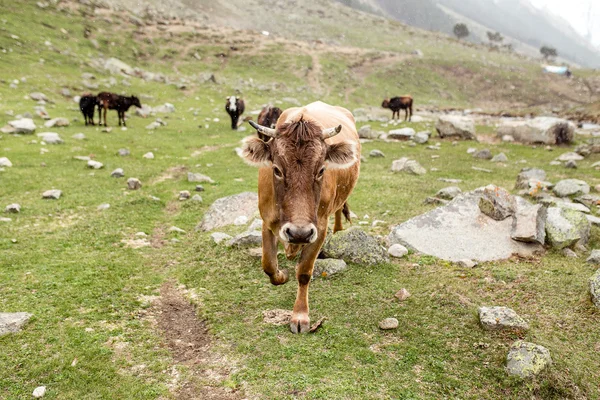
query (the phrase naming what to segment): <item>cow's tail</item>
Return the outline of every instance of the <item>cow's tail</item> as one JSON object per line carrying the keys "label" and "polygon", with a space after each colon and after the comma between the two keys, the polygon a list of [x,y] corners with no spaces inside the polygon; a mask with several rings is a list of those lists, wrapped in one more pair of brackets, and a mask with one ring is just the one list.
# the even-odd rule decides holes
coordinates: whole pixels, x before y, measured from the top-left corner
{"label": "cow's tail", "polygon": [[342,212],[346,220],[350,223],[352,223],[350,212],[350,210],[347,202],[345,202],[342,209]]}

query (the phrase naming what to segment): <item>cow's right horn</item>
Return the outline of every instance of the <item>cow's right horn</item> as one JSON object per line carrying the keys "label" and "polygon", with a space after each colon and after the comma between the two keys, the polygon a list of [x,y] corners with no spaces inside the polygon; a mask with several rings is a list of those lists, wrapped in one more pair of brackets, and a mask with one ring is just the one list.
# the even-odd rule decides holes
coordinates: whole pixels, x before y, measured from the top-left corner
{"label": "cow's right horn", "polygon": [[269,128],[258,124],[251,120],[249,120],[248,123],[260,133],[273,138],[277,137],[277,134],[276,129]]}
{"label": "cow's right horn", "polygon": [[343,125],[338,125],[337,127],[325,129],[322,132],[323,139],[326,139],[332,137],[336,135],[341,132],[342,126]]}

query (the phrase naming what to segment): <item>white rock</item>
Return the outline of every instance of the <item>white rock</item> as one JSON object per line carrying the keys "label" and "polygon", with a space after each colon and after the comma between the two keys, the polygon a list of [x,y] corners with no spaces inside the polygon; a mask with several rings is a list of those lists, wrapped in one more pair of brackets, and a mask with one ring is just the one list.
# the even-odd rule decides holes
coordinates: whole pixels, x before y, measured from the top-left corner
{"label": "white rock", "polygon": [[13,165],[10,160],[6,157],[0,157],[0,167],[12,167]]}
{"label": "white rock", "polygon": [[124,177],[124,172],[122,168],[117,168],[111,173],[111,177],[120,178],[120,177]]}
{"label": "white rock", "polygon": [[143,158],[150,159],[154,159],[154,154],[151,152],[149,152],[145,154],[144,153]]}
{"label": "white rock", "polygon": [[399,325],[399,321],[395,318],[386,318],[379,323],[379,328],[383,330],[387,330],[396,329]]}
{"label": "white rock", "polygon": [[21,208],[19,204],[15,203],[14,203],[6,206],[5,211],[7,213],[19,213]]}
{"label": "white rock", "polygon": [[91,169],[99,169],[103,168],[103,164],[100,162],[92,160],[88,160],[90,161],[87,161],[87,167]]}
{"label": "white rock", "polygon": [[40,386],[36,388],[35,388],[32,394],[34,398],[43,398],[46,392],[46,387],[44,386]]}
{"label": "white rock", "polygon": [[397,258],[401,258],[408,254],[408,249],[400,244],[396,243],[391,246],[388,250],[388,254],[393,257]]}
{"label": "white rock", "polygon": [[52,189],[54,190],[49,190],[44,192],[41,196],[45,199],[58,199],[61,197],[62,191],[60,190]]}
{"label": "white rock", "polygon": [[105,210],[110,208],[110,204],[106,203],[102,203],[104,204],[100,204],[96,209],[100,211]]}
{"label": "white rock", "polygon": [[13,129],[13,133],[22,133],[29,134],[34,132],[36,128],[35,124],[31,118],[22,118],[18,120],[9,121],[8,123]]}
{"label": "white rock", "polygon": [[43,141],[47,144],[61,144],[65,142],[61,139],[61,138],[58,133],[52,132],[45,132],[37,134],[37,136],[42,138]]}

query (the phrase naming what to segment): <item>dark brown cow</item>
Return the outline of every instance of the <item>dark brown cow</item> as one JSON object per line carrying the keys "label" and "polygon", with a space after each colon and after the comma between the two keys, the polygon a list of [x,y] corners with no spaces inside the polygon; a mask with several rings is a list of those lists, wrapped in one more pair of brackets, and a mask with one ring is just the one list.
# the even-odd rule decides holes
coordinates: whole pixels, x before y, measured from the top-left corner
{"label": "dark brown cow", "polygon": [[237,130],[239,118],[243,113],[245,109],[245,105],[244,100],[235,96],[227,97],[227,101],[225,106],[226,112],[230,115],[231,119],[231,129]]}
{"label": "dark brown cow", "polygon": [[102,92],[97,95],[99,107],[99,125],[102,125],[102,111],[104,111],[104,126],[107,126],[106,118],[107,114],[107,110],[118,110],[119,126],[126,126],[125,119],[125,114],[132,105],[141,108],[141,104],[139,100],[136,96],[123,96],[107,92]]}
{"label": "dark brown cow", "polygon": [[382,103],[382,107],[391,109],[393,112],[392,120],[396,115],[399,120],[399,112],[401,109],[405,110],[405,116],[404,120],[406,121],[408,116],[408,120],[410,123],[412,116],[413,111],[412,109],[413,103],[413,99],[409,94],[404,96],[394,97],[390,99],[385,99]]}
{"label": "dark brown cow", "polygon": [[[258,116],[257,121],[259,125],[271,128],[275,128],[277,121],[283,111],[279,108],[271,105],[268,105],[263,108]],[[268,136],[262,134],[262,133],[258,132],[258,137],[265,141],[268,141]]]}
{"label": "dark brown cow", "polygon": [[98,100],[97,97],[89,93],[86,93],[81,96],[79,103],[79,107],[84,117],[85,125],[94,125],[94,119],[93,121],[95,109],[98,104]]}
{"label": "dark brown cow", "polygon": [[353,116],[348,110],[319,102],[315,102],[301,108],[296,107],[285,110],[280,117],[275,129],[260,126],[251,121],[251,125],[271,140],[266,142],[255,136],[245,139],[242,156],[248,163],[259,167],[258,193],[260,214],[263,220],[262,237],[262,268],[275,286],[288,282],[288,271],[278,269],[277,254],[277,244],[280,240],[284,245],[287,257],[291,259],[301,252],[296,271],[299,286],[290,324],[292,333],[303,333],[308,331],[310,326],[308,299],[308,290],[313,271],[314,263],[325,239],[329,216],[335,213],[334,233],[342,229],[342,215],[348,213],[346,202],[358,179],[360,163],[360,144]]}

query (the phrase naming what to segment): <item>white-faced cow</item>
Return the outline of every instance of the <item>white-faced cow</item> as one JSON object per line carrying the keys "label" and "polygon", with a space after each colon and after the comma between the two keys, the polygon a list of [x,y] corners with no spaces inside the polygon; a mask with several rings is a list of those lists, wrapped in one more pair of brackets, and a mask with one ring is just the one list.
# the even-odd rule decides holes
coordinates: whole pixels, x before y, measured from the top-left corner
{"label": "white-faced cow", "polygon": [[230,115],[231,119],[231,129],[237,130],[239,118],[243,113],[245,109],[245,105],[244,100],[235,96],[227,97],[227,101],[225,106],[226,112]]}
{"label": "white-faced cow", "polygon": [[326,236],[329,216],[335,214],[334,232],[342,229],[342,215],[349,217],[346,202],[358,179],[360,163],[360,145],[353,115],[346,109],[329,105],[322,102],[316,102],[300,108],[296,107],[285,110],[279,118],[275,128],[264,127],[250,121],[251,125],[270,140],[265,141],[255,136],[245,139],[242,156],[250,164],[259,167],[258,192],[260,213],[263,220],[262,237],[262,268],[275,286],[288,282],[288,271],[278,269],[277,252],[278,240],[283,243],[287,257],[291,259],[301,252],[296,271],[298,289],[290,324],[292,333],[305,333],[310,327],[308,296],[309,284],[312,276],[314,264]]}
{"label": "white-faced cow", "polygon": [[392,118],[393,120],[396,115],[399,120],[399,111],[403,109],[405,112],[405,116],[404,120],[406,121],[408,116],[408,121],[410,122],[412,117],[412,113],[413,99],[409,94],[404,96],[394,97],[390,99],[385,99],[382,103],[382,107],[391,109],[393,113]]}

